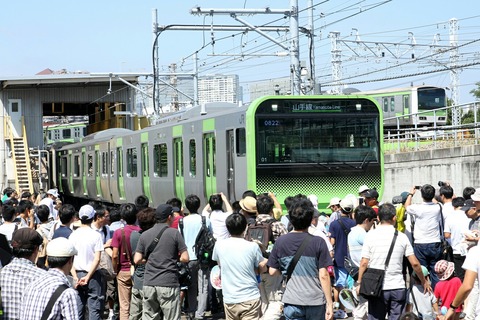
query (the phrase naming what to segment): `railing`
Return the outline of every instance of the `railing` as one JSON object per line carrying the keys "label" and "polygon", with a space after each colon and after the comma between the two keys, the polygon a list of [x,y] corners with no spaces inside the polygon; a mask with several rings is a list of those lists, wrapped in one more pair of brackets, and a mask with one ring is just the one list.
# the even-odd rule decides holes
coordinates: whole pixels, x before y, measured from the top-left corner
{"label": "railing", "polygon": [[28,185],[30,190],[27,191],[33,192],[33,181],[31,164],[30,159],[30,150],[28,146],[28,144],[26,128],[24,120],[24,116],[23,115],[21,119],[22,127],[22,132],[24,151],[25,155],[26,167],[28,178]]}
{"label": "railing", "polygon": [[[477,114],[480,107],[480,102],[477,101],[460,105],[446,107],[414,114],[407,114],[395,117],[385,118],[384,121],[395,121],[397,124],[396,128],[385,128],[384,133],[384,147],[385,153],[392,153],[455,147],[462,145],[479,144],[480,132],[480,123]],[[455,125],[446,125],[437,123],[437,118],[435,114],[440,111],[447,111],[447,115],[453,112],[459,112],[464,115],[464,111],[473,110],[473,123]],[[433,121],[433,125],[419,127],[417,124],[419,118],[423,113],[434,113]],[[409,128],[402,128],[399,123],[406,117],[412,117],[414,125]]]}

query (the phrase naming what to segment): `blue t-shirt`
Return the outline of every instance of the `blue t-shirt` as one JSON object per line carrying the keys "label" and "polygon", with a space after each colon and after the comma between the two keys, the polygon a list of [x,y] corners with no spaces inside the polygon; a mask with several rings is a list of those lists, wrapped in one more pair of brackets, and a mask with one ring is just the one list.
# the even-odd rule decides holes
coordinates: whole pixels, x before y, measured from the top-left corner
{"label": "blue t-shirt", "polygon": [[359,226],[354,226],[356,227],[353,227],[348,235],[348,244],[349,254],[352,261],[358,266],[360,265],[361,255],[363,245],[365,237],[367,233],[365,229]]}
{"label": "blue t-shirt", "polygon": [[259,263],[264,259],[259,247],[256,243],[248,241],[242,238],[231,237],[226,239],[221,239],[216,242],[213,253],[213,260],[219,262],[221,273],[223,297],[225,303],[230,304],[240,303],[261,298],[255,271],[258,267]]}
{"label": "blue t-shirt", "polygon": [[52,238],[52,240],[56,238],[63,237],[68,239],[71,234],[73,231],[68,227],[62,225],[54,231]]}
{"label": "blue t-shirt", "polygon": [[[316,306],[326,304],[326,299],[319,280],[319,269],[333,265],[325,240],[317,236],[312,236],[313,238],[303,252],[295,267],[287,284],[282,301],[289,304],[307,306]],[[269,257],[267,265],[281,271],[283,275],[286,275],[288,267],[305,238],[310,234],[303,232],[291,232],[278,238]]]}
{"label": "blue t-shirt", "polygon": [[[349,218],[345,217],[341,217],[334,221],[330,226],[329,230],[331,235],[330,237],[335,239],[335,243],[334,254],[335,265],[339,267],[344,267],[344,260],[348,253],[348,246],[347,248],[348,242],[347,236],[345,233],[344,226],[348,234],[350,231],[350,229],[356,225],[355,221]],[[340,224],[339,220],[343,223],[344,227]]]}

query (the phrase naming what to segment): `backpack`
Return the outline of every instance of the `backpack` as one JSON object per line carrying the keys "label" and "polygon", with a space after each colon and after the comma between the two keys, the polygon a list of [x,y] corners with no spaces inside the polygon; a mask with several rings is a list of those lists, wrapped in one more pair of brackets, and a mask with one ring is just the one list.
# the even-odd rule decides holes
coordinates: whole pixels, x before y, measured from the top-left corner
{"label": "backpack", "polygon": [[269,243],[274,241],[272,229],[272,223],[276,221],[273,219],[263,222],[256,222],[248,225],[247,230],[245,234],[245,238],[246,240],[255,242],[262,246],[262,253],[266,252],[269,246]]}
{"label": "backpack", "polygon": [[196,238],[193,248],[197,256],[197,260],[201,266],[210,266],[212,263],[212,259],[213,251],[215,244],[216,240],[213,236],[212,232],[208,228],[206,225],[206,218],[202,215],[202,225]]}

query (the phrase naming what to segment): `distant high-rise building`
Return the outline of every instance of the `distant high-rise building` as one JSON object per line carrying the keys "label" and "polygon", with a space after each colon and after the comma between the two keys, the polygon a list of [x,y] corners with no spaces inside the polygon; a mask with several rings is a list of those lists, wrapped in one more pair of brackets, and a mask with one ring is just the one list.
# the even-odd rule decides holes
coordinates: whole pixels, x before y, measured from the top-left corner
{"label": "distant high-rise building", "polygon": [[212,75],[210,76],[205,76],[199,77],[198,84],[198,95],[200,104],[210,102],[224,102],[237,103],[242,100],[242,93],[241,88],[239,84],[239,79],[238,75]]}

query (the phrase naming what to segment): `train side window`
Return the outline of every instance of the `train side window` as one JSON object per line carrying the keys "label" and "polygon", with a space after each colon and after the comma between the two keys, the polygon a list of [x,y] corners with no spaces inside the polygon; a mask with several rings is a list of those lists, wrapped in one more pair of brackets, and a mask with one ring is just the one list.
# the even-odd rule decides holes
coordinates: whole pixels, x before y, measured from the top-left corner
{"label": "train side window", "polygon": [[148,144],[146,143],[142,143],[141,147],[142,149],[142,167],[143,177],[148,177],[149,168],[148,157]]}
{"label": "train side window", "polygon": [[388,98],[383,98],[382,101],[383,99],[382,103],[383,101],[383,110],[384,112],[388,112]]}
{"label": "train side window", "polygon": [[94,158],[95,162],[94,167],[95,167],[96,175],[98,178],[100,175],[100,155],[98,151],[95,151],[95,160]]}
{"label": "train side window", "polygon": [[73,163],[74,171],[74,177],[79,177],[80,173],[80,157],[79,155],[75,155],[74,158],[74,165]]}
{"label": "train side window", "polygon": [[63,129],[62,136],[63,139],[70,138],[71,138],[71,129],[69,128],[67,129]]}
{"label": "train side window", "polygon": [[102,175],[107,175],[108,173],[108,153],[106,152],[102,152]]}
{"label": "train side window", "polygon": [[90,153],[88,156],[88,176],[91,177],[93,176],[93,157]]}
{"label": "train side window", "polygon": [[194,139],[191,139],[189,142],[189,147],[190,163],[189,174],[190,172],[190,177],[194,178],[196,175],[196,143]]}
{"label": "train side window", "polygon": [[110,151],[110,175],[113,176],[114,176],[115,170],[114,171],[115,165],[114,152],[112,151]]}
{"label": "train side window", "polygon": [[121,147],[120,147],[118,148],[117,149],[117,163],[118,177],[123,177],[123,152]]}
{"label": "train side window", "polygon": [[130,177],[137,177],[137,152],[136,148],[130,148],[128,149],[127,150],[127,176]]}
{"label": "train side window", "polygon": [[168,166],[167,149],[167,145],[165,144],[156,144],[158,145],[154,145],[154,175],[157,177],[166,177],[168,174]]}
{"label": "train side window", "polygon": [[67,157],[62,157],[61,160],[61,175],[62,177],[66,177],[67,175],[68,170],[67,169],[67,165],[68,165],[67,161]]}
{"label": "train side window", "polygon": [[391,97],[390,100],[390,111],[393,112],[395,111],[395,102],[394,97]]}
{"label": "train side window", "polygon": [[240,128],[236,129],[236,152],[237,156],[245,156],[246,152],[246,139],[245,128]]}
{"label": "train side window", "polygon": [[404,95],[403,98],[403,114],[407,114],[411,113],[409,111],[410,107],[409,102],[409,97],[408,95]]}

